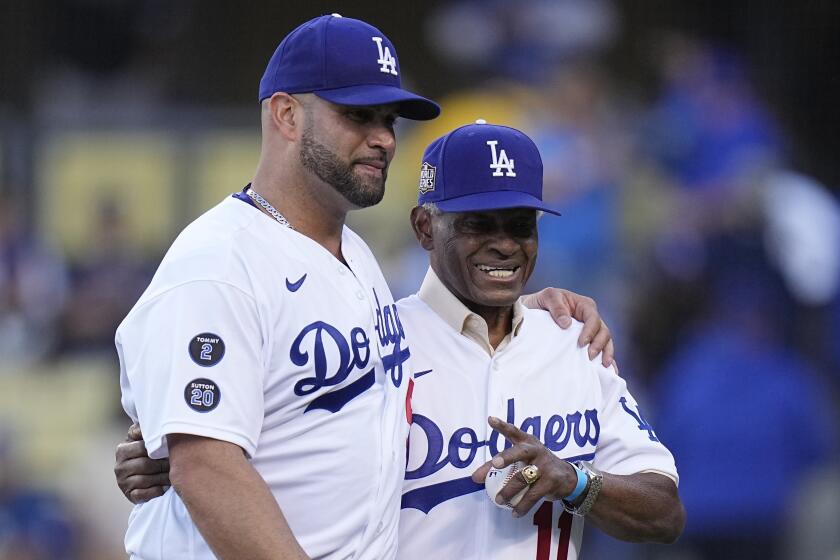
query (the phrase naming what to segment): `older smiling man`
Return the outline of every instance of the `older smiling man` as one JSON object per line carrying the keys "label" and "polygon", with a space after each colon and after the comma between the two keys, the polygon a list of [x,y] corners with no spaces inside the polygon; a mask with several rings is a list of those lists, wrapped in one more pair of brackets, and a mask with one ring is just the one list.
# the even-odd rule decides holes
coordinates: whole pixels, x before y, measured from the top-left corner
{"label": "older smiling man", "polygon": [[[406,336],[415,341],[413,357],[416,374],[408,461],[400,521],[399,558],[414,560],[433,558],[518,559],[579,558],[584,516],[613,537],[633,541],[673,542],[683,530],[684,512],[677,493],[677,473],[673,458],[642,416],[624,381],[611,369],[593,361],[574,343],[580,324],[566,331],[557,328],[546,312],[526,309],[517,301],[534,267],[538,251],[537,211],[558,212],[542,200],[542,162],[535,144],[519,130],[479,123],[459,128],[432,143],[425,153],[421,169],[419,205],[412,212],[412,225],[419,243],[429,252],[430,268],[418,294],[397,302]],[[482,489],[488,469],[518,462],[525,465],[498,494],[497,503],[515,503],[513,515],[493,504]]]}

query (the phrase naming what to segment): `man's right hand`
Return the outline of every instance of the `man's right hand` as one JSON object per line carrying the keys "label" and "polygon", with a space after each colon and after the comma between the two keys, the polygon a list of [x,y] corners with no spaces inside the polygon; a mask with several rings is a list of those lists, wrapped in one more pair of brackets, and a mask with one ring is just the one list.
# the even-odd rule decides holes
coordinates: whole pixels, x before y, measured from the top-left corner
{"label": "man's right hand", "polygon": [[126,440],[117,445],[115,456],[116,460],[114,470],[118,485],[120,489],[130,502],[136,504],[143,503],[164,494],[171,484],[169,477],[169,459],[154,460],[148,457],[139,424],[130,425]]}

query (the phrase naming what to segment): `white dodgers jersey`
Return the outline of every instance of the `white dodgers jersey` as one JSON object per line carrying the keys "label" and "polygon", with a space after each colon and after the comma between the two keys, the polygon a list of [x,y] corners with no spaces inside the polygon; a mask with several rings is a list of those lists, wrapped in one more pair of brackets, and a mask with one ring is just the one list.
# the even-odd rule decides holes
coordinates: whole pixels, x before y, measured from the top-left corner
{"label": "white dodgers jersey", "polygon": [[[275,222],[242,200],[230,197],[199,218],[182,232],[163,260],[151,284],[119,328],[116,339],[121,367],[122,403],[128,414],[141,425],[149,455],[156,458],[168,456],[166,433],[188,433],[232,442],[242,447],[275,496],[297,540],[310,557],[337,559],[378,559],[394,558],[408,421],[409,352],[392,297],[375,258],[358,236],[345,227],[341,244],[346,266],[315,241]],[[135,559],[210,559],[214,557],[175,491],[170,488],[164,496],[134,507],[125,540],[128,553]]]}
{"label": "white dodgers jersey", "polygon": [[584,519],[565,512],[560,502],[542,501],[519,520],[491,502],[482,485],[472,482],[470,474],[510,444],[486,423],[492,414],[534,435],[559,457],[569,460],[589,460],[601,471],[624,475],[652,469],[676,477],[675,461],[642,416],[624,381],[612,370],[588,359],[586,349],[576,346],[581,324],[562,331],[545,311],[526,310],[518,334],[492,357],[473,341],[453,330],[416,295],[397,302],[406,334],[414,341],[412,361],[415,371],[408,459],[403,491],[398,559],[425,560],[436,558],[467,560],[574,560],[579,557]]}

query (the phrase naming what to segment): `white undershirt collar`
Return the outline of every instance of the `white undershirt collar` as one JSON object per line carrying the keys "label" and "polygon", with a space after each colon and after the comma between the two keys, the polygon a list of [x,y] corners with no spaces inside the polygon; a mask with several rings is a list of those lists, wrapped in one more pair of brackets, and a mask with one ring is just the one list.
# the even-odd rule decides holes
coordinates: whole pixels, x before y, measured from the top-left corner
{"label": "white undershirt collar", "polygon": [[505,347],[518,333],[524,318],[525,307],[518,301],[514,302],[512,323],[513,327],[512,333],[507,334],[495,350],[491,345],[489,339],[489,330],[486,322],[483,317],[473,312],[467,307],[453,294],[446,287],[430,267],[418,292],[418,297],[451,327],[456,331],[477,343],[481,348],[491,356]]}

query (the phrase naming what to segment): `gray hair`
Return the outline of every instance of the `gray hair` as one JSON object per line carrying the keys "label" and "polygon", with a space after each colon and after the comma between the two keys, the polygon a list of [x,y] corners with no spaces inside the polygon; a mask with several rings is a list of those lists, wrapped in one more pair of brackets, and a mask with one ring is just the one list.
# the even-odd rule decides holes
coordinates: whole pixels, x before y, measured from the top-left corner
{"label": "gray hair", "polygon": [[[444,213],[434,202],[428,202],[421,205],[421,207],[431,215],[434,216],[440,215]],[[536,213],[537,220],[541,219],[544,216],[545,212],[538,210]]]}

